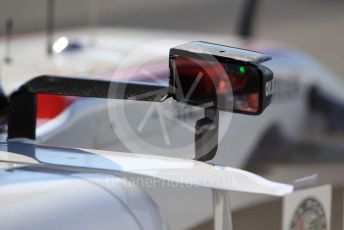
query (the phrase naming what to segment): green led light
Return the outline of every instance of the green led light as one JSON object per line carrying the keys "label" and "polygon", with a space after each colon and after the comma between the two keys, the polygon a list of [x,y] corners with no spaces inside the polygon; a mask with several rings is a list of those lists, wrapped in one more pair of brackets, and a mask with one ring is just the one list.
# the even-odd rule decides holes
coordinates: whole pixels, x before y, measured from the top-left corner
{"label": "green led light", "polygon": [[239,69],[239,70],[241,74],[245,74],[246,71],[244,66],[240,66]]}

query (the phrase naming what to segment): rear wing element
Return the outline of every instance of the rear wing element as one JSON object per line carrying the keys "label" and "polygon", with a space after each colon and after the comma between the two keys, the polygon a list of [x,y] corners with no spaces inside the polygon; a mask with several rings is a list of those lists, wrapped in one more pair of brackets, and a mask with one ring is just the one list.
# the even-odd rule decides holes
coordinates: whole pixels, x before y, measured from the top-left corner
{"label": "rear wing element", "polygon": [[20,143],[14,141],[10,141],[0,146],[0,161],[5,162],[15,162],[21,164],[34,165],[45,168],[48,170],[61,170],[67,173],[99,173],[119,176],[123,176],[129,179],[131,174],[135,178],[151,178],[168,183],[184,185],[211,189],[213,194],[214,219],[215,229],[232,229],[230,205],[229,204],[229,191],[268,195],[273,196],[284,196],[291,193],[295,190],[293,185],[274,182],[249,172],[235,168],[213,165],[198,161],[158,156],[107,151],[51,147]]}
{"label": "rear wing element", "polygon": [[7,142],[7,146],[3,145],[0,146],[0,161],[11,161],[19,163],[38,164],[43,167],[55,168],[59,168],[67,170],[82,172],[98,171],[104,173],[111,173],[118,172],[150,177],[160,180],[199,187],[229,191],[243,192],[276,196],[283,196],[291,193],[294,189],[293,185],[278,183],[267,180],[262,177],[240,169],[210,164],[193,160],[175,158],[152,155],[117,152],[111,151],[80,149],[74,149],[42,146],[31,144],[19,143],[15,140]]}
{"label": "rear wing element", "polygon": [[[229,202],[229,192],[231,191],[282,197],[292,193],[297,188],[293,185],[280,183],[268,180],[260,176],[240,169],[204,163],[199,161],[150,155],[94,150],[51,147],[22,143],[13,140],[0,145],[0,162],[7,162],[31,165],[44,168],[48,170],[61,170],[69,174],[80,173],[100,173],[110,175],[123,176],[129,179],[131,174],[135,178],[152,178],[159,181],[170,183],[174,186],[177,184],[211,189],[213,194],[214,224],[215,229],[232,229],[231,214]],[[313,186],[314,178],[303,178],[301,184],[309,186]],[[151,180],[148,184],[152,185]]]}

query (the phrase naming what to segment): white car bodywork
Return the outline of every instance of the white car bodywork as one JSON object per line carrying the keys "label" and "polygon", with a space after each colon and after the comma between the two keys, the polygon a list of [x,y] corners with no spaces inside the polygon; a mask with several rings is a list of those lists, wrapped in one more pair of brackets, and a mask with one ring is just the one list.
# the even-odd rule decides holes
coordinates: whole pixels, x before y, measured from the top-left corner
{"label": "white car bodywork", "polygon": [[[35,229],[47,228],[52,229],[114,229],[166,229],[166,223],[158,208],[146,193],[137,187],[139,181],[144,189],[150,186],[157,186],[150,179],[162,181],[168,186],[189,186],[212,189],[214,196],[214,201],[216,229],[222,229],[223,224],[222,215],[230,215],[230,211],[226,192],[232,191],[275,196],[284,196],[294,192],[294,186],[270,181],[248,172],[238,169],[209,164],[197,161],[155,156],[95,150],[59,148],[22,143],[15,141],[0,144],[0,174],[3,179],[0,184],[0,217],[2,229]],[[179,203],[184,199],[178,199],[173,202]],[[20,222],[17,215],[21,216]]]}
{"label": "white car bodywork", "polygon": [[0,184],[0,211],[1,229],[15,230],[26,229],[68,229],[72,230],[83,229],[154,229],[158,230],[163,229],[168,229],[165,221],[157,206],[144,191],[134,186],[128,187],[122,179],[116,177],[116,182],[108,183],[108,176],[104,175],[76,173],[71,175],[66,174],[63,170],[43,170],[39,168],[32,167],[26,171],[25,169],[30,167],[24,164],[16,168],[11,167],[11,170],[0,170],[2,180]]}
{"label": "white car bodywork", "polygon": [[[18,86],[34,76],[45,74],[98,76],[104,72],[115,71],[119,63],[130,53],[142,45],[160,39],[167,39],[187,41],[202,40],[226,45],[242,47],[263,52],[272,56],[273,60],[264,64],[274,72],[276,89],[274,102],[259,116],[248,116],[237,114],[221,113],[222,119],[232,116],[230,125],[219,144],[218,153],[212,162],[240,168],[247,162],[260,140],[269,129],[276,125],[285,136],[292,140],[300,140],[306,132],[314,131],[314,124],[308,108],[308,93],[310,86],[316,86],[335,97],[344,100],[343,94],[344,88],[338,79],[312,59],[290,47],[279,44],[252,43],[228,38],[222,35],[205,36],[201,34],[144,31],[106,28],[93,31],[84,30],[74,31],[61,31],[56,37],[64,36],[81,41],[87,45],[91,34],[96,41],[94,46],[86,47],[84,51],[68,54],[59,54],[49,58],[45,55],[45,42],[43,34],[33,34],[26,37],[20,37],[13,39],[12,46],[14,63],[10,65],[3,65],[1,69],[2,83],[7,93],[11,92]],[[37,133],[37,139],[38,143],[72,147],[121,151],[128,151],[127,147],[120,141],[113,131],[108,115],[108,102],[96,99],[82,99],[75,102],[71,105],[61,114],[38,128]],[[207,202],[201,202],[207,199],[207,193],[196,193],[192,190],[174,189],[148,188],[148,192],[170,219],[172,228],[185,228],[204,220],[211,218],[212,212]],[[171,121],[167,121],[168,132],[171,140],[180,141],[192,141],[195,136],[188,130],[182,130]],[[150,117],[148,131],[138,137],[160,144],[162,140],[160,127],[156,117]],[[127,119],[133,123],[138,122],[143,116],[148,103],[142,102],[134,102],[127,107],[133,111]],[[193,146],[186,152],[175,152],[175,157],[192,158],[193,154]],[[196,114],[189,117],[183,117],[184,121],[190,124],[194,123],[203,110],[199,109]],[[157,50],[151,51],[165,55],[166,66],[169,47],[157,47]],[[165,196],[174,201],[181,196],[187,201],[184,205],[166,201]],[[148,149],[142,149],[143,153],[149,152],[155,155],[167,155]],[[181,220],[185,213],[189,213],[190,220]],[[113,101],[110,106],[119,106],[120,101]],[[136,143],[137,139],[128,136],[131,142]],[[173,101],[170,107],[178,107]],[[0,45],[0,52],[4,45],[3,41]],[[242,205],[237,203],[234,208]]]}

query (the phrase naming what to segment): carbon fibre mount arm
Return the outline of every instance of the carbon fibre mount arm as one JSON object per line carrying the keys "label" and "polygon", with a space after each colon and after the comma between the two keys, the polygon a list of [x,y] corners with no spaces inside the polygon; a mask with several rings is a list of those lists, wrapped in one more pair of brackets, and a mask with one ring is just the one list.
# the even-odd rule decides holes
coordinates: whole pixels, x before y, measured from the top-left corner
{"label": "carbon fibre mount arm", "polygon": [[10,110],[8,124],[8,139],[19,138],[28,138],[34,140],[36,137],[36,121],[37,99],[37,94],[44,94],[70,96],[117,99],[121,99],[160,102],[164,100],[168,97],[168,86],[164,86],[152,83],[124,82],[116,82],[104,80],[99,80],[75,77],[68,77],[45,75],[34,78],[26,83],[11,95],[9,100]]}

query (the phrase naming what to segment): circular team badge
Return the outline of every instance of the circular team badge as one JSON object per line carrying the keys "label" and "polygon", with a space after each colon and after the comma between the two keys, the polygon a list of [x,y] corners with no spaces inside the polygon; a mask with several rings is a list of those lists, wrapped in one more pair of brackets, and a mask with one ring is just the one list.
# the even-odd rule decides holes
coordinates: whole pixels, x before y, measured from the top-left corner
{"label": "circular team badge", "polygon": [[292,230],[327,230],[326,216],[325,213],[324,209],[322,205],[317,199],[313,198],[308,198],[301,203],[296,210],[294,214],[290,228]]}

